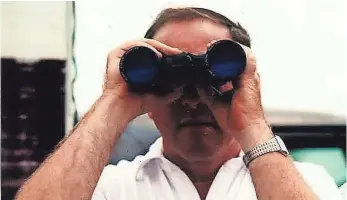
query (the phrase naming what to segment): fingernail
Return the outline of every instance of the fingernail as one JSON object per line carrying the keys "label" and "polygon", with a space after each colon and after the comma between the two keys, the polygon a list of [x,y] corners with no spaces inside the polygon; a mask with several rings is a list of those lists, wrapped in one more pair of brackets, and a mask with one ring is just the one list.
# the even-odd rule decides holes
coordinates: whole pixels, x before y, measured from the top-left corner
{"label": "fingernail", "polygon": [[159,52],[158,51],[157,56],[160,58],[162,58],[162,54]]}
{"label": "fingernail", "polygon": [[210,43],[209,42],[207,46],[210,47],[214,42],[215,44],[216,40],[212,40]]}
{"label": "fingernail", "polygon": [[173,48],[178,52],[182,52],[180,49],[176,48]]}

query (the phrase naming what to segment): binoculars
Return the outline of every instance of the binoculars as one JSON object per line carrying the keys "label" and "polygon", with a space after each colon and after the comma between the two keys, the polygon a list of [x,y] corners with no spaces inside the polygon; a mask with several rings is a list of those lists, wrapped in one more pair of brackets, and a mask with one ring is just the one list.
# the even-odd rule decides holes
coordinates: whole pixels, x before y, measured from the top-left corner
{"label": "binoculars", "polygon": [[219,40],[209,47],[205,54],[199,55],[195,55],[188,53],[182,53],[175,55],[163,55],[160,59],[155,52],[149,48],[142,46],[136,46],[126,51],[120,61],[120,72],[122,77],[128,84],[130,91],[141,94],[150,93],[160,95],[164,95],[174,91],[174,89],[183,85],[192,85],[203,88],[212,87],[218,93],[218,88],[227,82],[231,81],[234,87],[236,86],[240,75],[244,70],[246,65],[246,54],[241,46],[237,43],[231,40]]}

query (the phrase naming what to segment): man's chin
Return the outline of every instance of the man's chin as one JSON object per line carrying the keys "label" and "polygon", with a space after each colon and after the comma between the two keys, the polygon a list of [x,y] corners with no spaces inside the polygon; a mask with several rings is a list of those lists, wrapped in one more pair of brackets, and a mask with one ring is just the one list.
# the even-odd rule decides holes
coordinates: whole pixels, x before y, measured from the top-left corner
{"label": "man's chin", "polygon": [[217,148],[210,148],[206,147],[208,148],[200,148],[182,149],[180,152],[180,157],[187,161],[188,161],[191,163],[201,162],[203,163],[207,162],[211,162],[220,156],[220,150],[217,146]]}
{"label": "man's chin", "polygon": [[197,126],[188,126],[180,127],[180,134],[186,134],[191,135],[195,137],[199,137],[214,136],[218,133],[218,129],[216,127],[208,125],[199,125]]}
{"label": "man's chin", "polygon": [[178,133],[176,135],[176,143],[179,144],[183,144],[186,148],[197,149],[208,149],[215,148],[215,145],[222,143],[222,140],[223,134],[219,132],[220,131],[211,126],[188,126],[180,129]]}
{"label": "man's chin", "polygon": [[176,148],[181,152],[182,156],[190,159],[197,160],[206,159],[214,156],[216,151],[218,151],[219,146],[221,146],[220,141],[216,140],[216,138],[209,138],[206,136],[198,136],[196,137],[189,137],[189,139],[185,139],[188,137],[178,139],[176,142]]}

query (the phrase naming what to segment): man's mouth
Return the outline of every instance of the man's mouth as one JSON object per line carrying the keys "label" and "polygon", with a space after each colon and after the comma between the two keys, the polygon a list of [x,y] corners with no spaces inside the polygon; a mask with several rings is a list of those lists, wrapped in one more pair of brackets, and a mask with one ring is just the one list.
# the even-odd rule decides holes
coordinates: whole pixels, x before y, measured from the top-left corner
{"label": "man's mouth", "polygon": [[215,128],[215,129],[218,128],[218,124],[214,121],[210,121],[196,120],[182,120],[180,124],[180,127],[184,127],[197,126],[207,126]]}

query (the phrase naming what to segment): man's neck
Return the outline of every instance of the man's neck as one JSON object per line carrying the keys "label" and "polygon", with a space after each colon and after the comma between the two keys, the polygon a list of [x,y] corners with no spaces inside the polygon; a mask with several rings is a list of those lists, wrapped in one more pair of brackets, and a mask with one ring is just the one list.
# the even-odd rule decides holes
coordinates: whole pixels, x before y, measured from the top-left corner
{"label": "man's neck", "polygon": [[221,152],[219,156],[216,156],[210,159],[206,159],[198,160],[193,161],[184,159],[178,156],[173,155],[164,153],[165,157],[172,162],[178,166],[190,179],[193,183],[212,182],[217,174],[222,165],[229,160],[233,158],[238,157],[241,150],[241,148],[237,145],[224,152]]}
{"label": "man's neck", "polygon": [[209,191],[210,188],[212,184],[212,181],[207,181],[209,182],[197,182],[193,183],[193,184],[198,192],[198,193],[200,197],[200,199],[205,200]]}
{"label": "man's neck", "polygon": [[234,146],[223,154],[213,159],[207,159],[193,162],[189,162],[177,156],[164,154],[166,158],[177,165],[190,179],[198,192],[201,199],[205,200],[213,181],[222,165],[226,162],[231,159],[239,156],[241,149],[238,145]]}

